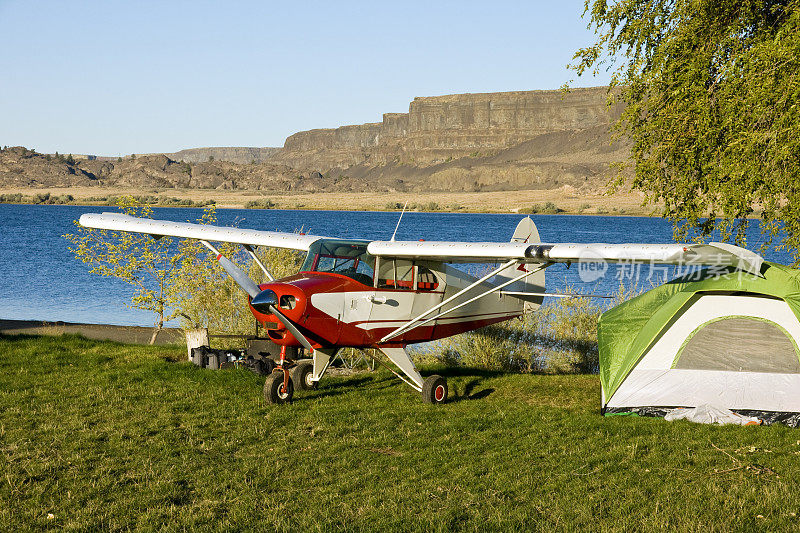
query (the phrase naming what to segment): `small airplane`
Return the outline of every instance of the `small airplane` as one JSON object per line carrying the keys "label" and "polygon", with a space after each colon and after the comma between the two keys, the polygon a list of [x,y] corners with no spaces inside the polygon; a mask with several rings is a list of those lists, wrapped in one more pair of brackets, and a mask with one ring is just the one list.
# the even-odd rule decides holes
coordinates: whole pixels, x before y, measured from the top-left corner
{"label": "small airplane", "polygon": [[[429,342],[515,318],[540,306],[544,297],[565,296],[545,292],[545,270],[555,263],[605,262],[680,265],[711,265],[736,268],[758,275],[763,259],[751,251],[724,243],[696,244],[541,244],[538,231],[530,217],[522,218],[509,242],[395,241],[346,240],[294,233],[265,231],[138,218],[118,213],[84,214],[78,222],[88,228],[196,239],[214,253],[220,265],[248,296],[250,310],[273,342],[281,346],[280,362],[265,382],[264,393],[267,403],[290,403],[295,389],[306,390],[317,386],[339,349],[345,347],[378,349],[400,370],[394,374],[422,395],[423,401],[439,405],[448,399],[447,380],[438,374],[422,378],[405,348],[410,344]],[[253,252],[257,245],[306,251],[306,260],[297,274],[276,280]],[[270,281],[259,285],[233,262],[220,253],[209,241],[241,244]],[[492,266],[478,279],[451,265],[459,263],[480,263]],[[287,357],[285,348],[302,346],[312,357],[312,362],[296,363]]]}

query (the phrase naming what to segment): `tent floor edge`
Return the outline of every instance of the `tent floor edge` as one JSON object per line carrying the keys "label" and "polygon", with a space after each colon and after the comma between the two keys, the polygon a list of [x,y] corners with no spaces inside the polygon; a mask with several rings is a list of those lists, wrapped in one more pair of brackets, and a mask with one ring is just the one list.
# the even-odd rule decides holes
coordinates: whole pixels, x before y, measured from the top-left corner
{"label": "tent floor edge", "polygon": [[[800,412],[789,412],[743,409],[731,409],[732,412],[749,417],[754,417],[760,419],[763,425],[783,424],[788,427],[796,428],[800,427]],[[651,417],[662,418],[672,410],[686,406],[642,406],[620,407],[613,407],[603,406],[602,411],[604,416],[628,416]]]}

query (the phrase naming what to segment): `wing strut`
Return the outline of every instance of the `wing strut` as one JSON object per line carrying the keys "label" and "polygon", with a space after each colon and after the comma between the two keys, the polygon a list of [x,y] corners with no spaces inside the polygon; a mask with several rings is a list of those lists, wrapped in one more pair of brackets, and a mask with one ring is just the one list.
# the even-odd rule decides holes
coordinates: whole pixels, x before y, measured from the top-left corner
{"label": "wing strut", "polygon": [[446,299],[439,304],[429,309],[385,336],[380,342],[384,342],[389,339],[406,330],[412,325],[430,313],[442,307],[476,286],[484,282],[496,274],[509,267],[517,263],[517,259],[512,259],[504,264],[450,297]]}
{"label": "wing strut", "polygon": [[222,267],[235,282],[252,298],[256,297],[261,291],[256,283],[251,280],[249,276],[208,242],[204,240],[200,240],[200,242],[215,254],[218,261]]}
{"label": "wing strut", "polygon": [[273,290],[267,289],[262,291],[255,282],[250,279],[245,272],[221,253],[212,245],[203,239],[199,241],[217,255],[217,259],[220,265],[228,274],[250,297],[250,304],[259,311],[272,313],[286,328],[312,355],[314,350],[307,338],[300,332],[296,325],[277,309],[277,297]]}
{"label": "wing strut", "polygon": [[472,298],[419,323],[416,323],[430,313],[440,308],[477,285],[517,262],[517,260],[512,260],[493,271],[439,304],[429,309],[385,336],[380,342],[385,342],[407,331],[413,327],[420,327],[430,322],[454,311],[474,301],[484,297],[505,287],[511,284],[521,280],[552,265],[554,263],[545,263],[532,270],[520,275],[490,289]]}
{"label": "wing strut", "polygon": [[274,281],[275,279],[268,269],[262,263],[254,252],[253,248],[247,244],[242,245],[254,261],[261,269],[267,277],[269,281]]}

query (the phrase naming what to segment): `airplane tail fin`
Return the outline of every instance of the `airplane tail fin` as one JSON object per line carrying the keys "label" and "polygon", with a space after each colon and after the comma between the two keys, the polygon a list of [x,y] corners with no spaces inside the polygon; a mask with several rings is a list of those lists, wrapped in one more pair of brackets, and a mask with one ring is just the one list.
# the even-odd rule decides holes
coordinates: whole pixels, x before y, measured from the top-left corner
{"label": "airplane tail fin", "polygon": [[[543,293],[545,289],[545,271],[542,270],[504,288],[504,291],[513,292],[520,292]],[[520,221],[515,230],[510,242],[520,242],[537,244],[541,242],[538,230],[531,217],[526,217]],[[499,281],[512,279],[521,275],[527,270],[533,269],[536,265],[522,265],[509,267],[497,275]],[[524,302],[524,309],[527,313],[539,307],[543,300],[543,296],[523,296],[515,295],[514,297]]]}

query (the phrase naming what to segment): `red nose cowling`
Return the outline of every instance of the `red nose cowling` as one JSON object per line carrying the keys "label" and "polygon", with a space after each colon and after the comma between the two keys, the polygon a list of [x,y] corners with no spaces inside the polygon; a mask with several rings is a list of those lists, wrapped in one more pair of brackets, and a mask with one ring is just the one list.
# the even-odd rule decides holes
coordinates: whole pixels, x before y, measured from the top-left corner
{"label": "red nose cowling", "polygon": [[[285,283],[267,283],[259,286],[259,290],[273,290],[277,296],[278,308],[282,314],[296,325],[302,325],[306,317],[307,297],[303,290],[291,284]],[[260,324],[267,330],[267,336],[277,344],[288,346],[300,346],[300,344],[275,315],[261,312],[250,305],[250,310]]]}

